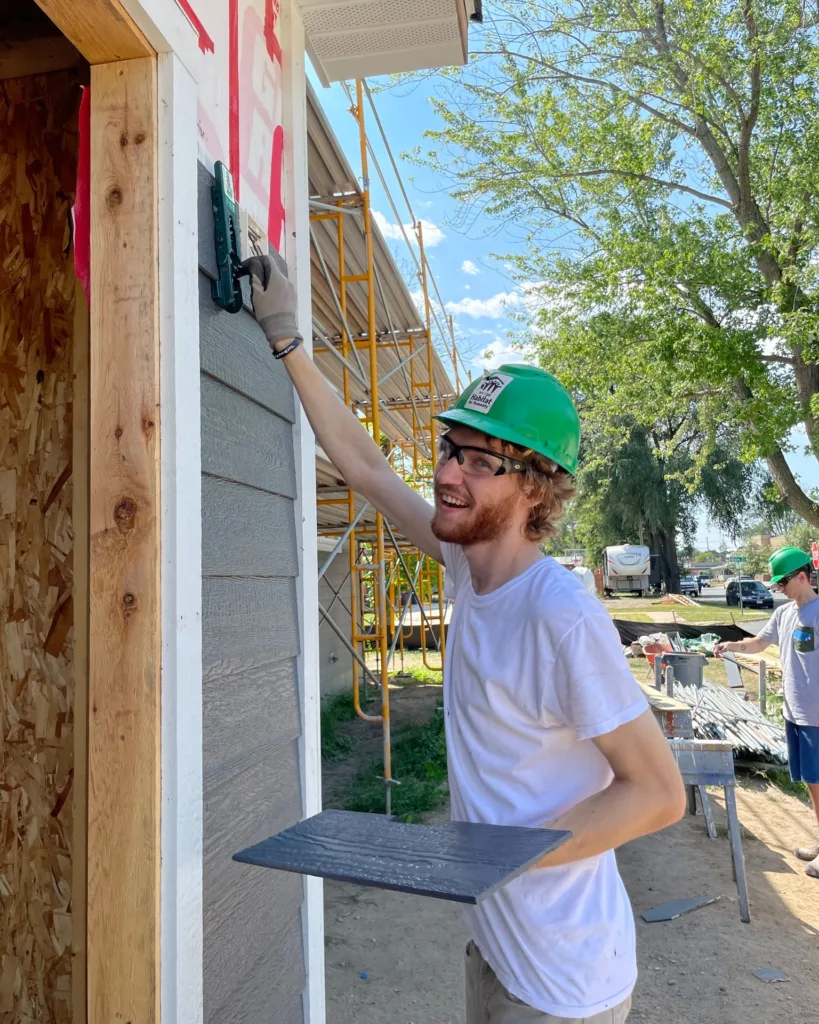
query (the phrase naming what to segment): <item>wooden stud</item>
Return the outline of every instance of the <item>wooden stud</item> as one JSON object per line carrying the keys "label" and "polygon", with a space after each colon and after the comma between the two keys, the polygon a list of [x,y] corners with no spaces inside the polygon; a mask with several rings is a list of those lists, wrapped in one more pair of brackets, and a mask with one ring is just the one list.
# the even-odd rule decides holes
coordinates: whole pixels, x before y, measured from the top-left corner
{"label": "wooden stud", "polygon": [[157,67],[153,57],[91,67],[91,341],[89,681],[88,1002],[90,1021],[152,1024],[159,1019],[160,777],[160,574],[158,234],[157,167]]}
{"label": "wooden stud", "polygon": [[34,0],[38,5],[86,59],[91,65],[155,56],[155,51],[128,14],[120,0]]}

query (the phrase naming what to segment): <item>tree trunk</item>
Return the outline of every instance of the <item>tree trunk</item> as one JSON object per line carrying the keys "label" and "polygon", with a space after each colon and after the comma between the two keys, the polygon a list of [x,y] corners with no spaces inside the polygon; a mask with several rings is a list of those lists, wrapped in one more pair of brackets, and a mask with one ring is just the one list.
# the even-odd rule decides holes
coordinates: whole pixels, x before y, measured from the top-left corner
{"label": "tree trunk", "polygon": [[680,578],[676,547],[676,536],[674,532],[659,531],[652,533],[652,545],[659,558],[661,577],[665,585],[667,593],[680,593]]}

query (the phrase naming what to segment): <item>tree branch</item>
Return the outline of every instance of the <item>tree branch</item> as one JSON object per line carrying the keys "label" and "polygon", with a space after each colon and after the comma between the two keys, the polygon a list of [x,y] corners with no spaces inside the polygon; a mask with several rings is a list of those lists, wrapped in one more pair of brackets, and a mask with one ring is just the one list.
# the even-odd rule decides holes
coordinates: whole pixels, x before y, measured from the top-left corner
{"label": "tree branch", "polygon": [[[549,61],[542,59],[537,59],[537,63],[552,72],[556,80],[567,79],[583,84],[587,84],[604,88],[623,96],[633,103],[653,116],[677,128],[681,131],[691,136],[695,136],[695,127],[671,115],[660,111],[648,104],[637,95],[606,79],[602,79],[569,71]],[[528,61],[534,59],[529,55],[523,54],[503,47],[502,52],[505,56],[514,57],[524,61]],[[541,76],[531,76],[528,81],[536,81],[541,80]],[[487,51],[477,51],[485,55],[497,56]],[[551,76],[542,80],[550,81],[554,80]],[[681,108],[691,113],[685,106]]]}
{"label": "tree branch", "polygon": [[[819,504],[811,499],[800,486],[789,466],[781,447],[776,445],[766,457],[766,463],[783,500],[798,514],[813,525],[819,527]],[[734,378],[734,391],[739,401],[746,402],[753,398],[751,390],[742,378]]]}
{"label": "tree branch", "polygon": [[541,206],[549,213],[569,221],[585,231],[601,246],[603,246],[603,240],[599,234],[586,222],[581,218],[573,214],[566,208],[559,209],[552,206],[536,186],[527,181],[526,186],[535,196],[537,202]]}
{"label": "tree branch", "polygon": [[761,362],[794,366],[796,365],[796,360],[790,357],[777,355],[770,355],[761,353],[757,353],[757,357]]}
{"label": "tree branch", "polygon": [[585,171],[561,172],[553,176],[557,178],[570,179],[610,175],[622,177],[632,180],[656,184],[669,189],[689,194],[695,197],[721,206],[730,210],[734,209],[732,203],[727,200],[706,193],[679,183],[657,178],[650,175],[613,168],[600,168]]}
{"label": "tree branch", "polygon": [[784,501],[797,513],[814,526],[819,527],[819,504],[811,499],[804,491],[795,478],[789,466],[781,449],[777,447],[766,459],[769,470]]}

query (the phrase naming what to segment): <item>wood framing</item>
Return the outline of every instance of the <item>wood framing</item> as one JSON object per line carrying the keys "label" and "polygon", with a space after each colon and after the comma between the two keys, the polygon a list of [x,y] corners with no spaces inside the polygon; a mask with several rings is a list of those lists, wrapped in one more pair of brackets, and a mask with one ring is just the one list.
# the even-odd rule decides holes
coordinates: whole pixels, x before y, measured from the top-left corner
{"label": "wood framing", "polygon": [[[160,777],[160,599],[158,225],[157,174],[157,65],[152,57],[92,67],[91,92],[90,550],[89,645],[88,1009],[90,1021],[152,1024],[159,1019]],[[54,2],[55,14],[91,10],[95,3]],[[79,38],[74,43],[88,56]]]}
{"label": "wood framing", "polygon": [[156,53],[145,37],[132,20],[119,0],[34,0],[38,5],[85,58],[92,65],[152,56]]}

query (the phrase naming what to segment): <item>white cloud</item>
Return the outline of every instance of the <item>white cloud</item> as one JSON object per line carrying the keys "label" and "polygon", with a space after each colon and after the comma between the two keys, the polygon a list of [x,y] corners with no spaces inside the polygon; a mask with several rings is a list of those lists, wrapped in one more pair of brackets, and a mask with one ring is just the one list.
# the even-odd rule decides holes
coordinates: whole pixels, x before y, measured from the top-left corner
{"label": "white cloud", "polygon": [[[403,240],[404,236],[400,226],[389,221],[380,211],[374,210],[372,215],[384,238],[392,240]],[[423,239],[425,248],[433,248],[441,243],[446,236],[442,230],[435,223],[421,218],[420,223],[423,229]],[[416,236],[413,224],[404,224],[403,228],[412,245],[417,246]]]}
{"label": "white cloud", "polygon": [[478,299],[470,297],[466,297],[456,302],[450,302],[445,305],[448,312],[457,315],[463,314],[474,319],[486,318],[493,319],[501,319],[506,316],[509,307],[518,305],[521,301],[521,295],[517,292],[501,292],[486,299]]}
{"label": "white cloud", "polygon": [[462,263],[461,268],[463,273],[473,276],[480,274],[480,270],[474,262],[467,259]]}
{"label": "white cloud", "polygon": [[463,287],[468,291],[471,290],[471,285],[467,284]]}

